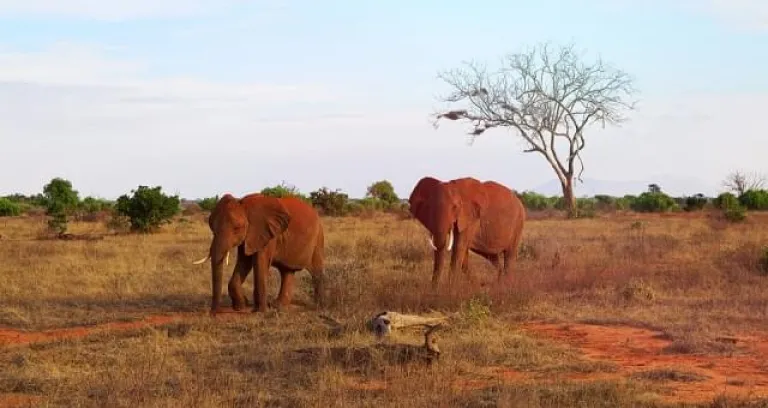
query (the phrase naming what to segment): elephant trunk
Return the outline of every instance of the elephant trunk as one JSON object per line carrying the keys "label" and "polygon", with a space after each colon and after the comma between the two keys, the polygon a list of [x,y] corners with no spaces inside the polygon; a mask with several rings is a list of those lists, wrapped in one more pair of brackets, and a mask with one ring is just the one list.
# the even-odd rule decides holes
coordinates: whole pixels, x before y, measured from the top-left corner
{"label": "elephant trunk", "polygon": [[215,314],[219,310],[219,306],[222,288],[223,270],[223,263],[226,262],[228,264],[229,253],[230,249],[223,240],[214,237],[210,247],[209,256],[211,264],[212,291],[211,310],[211,314]]}
{"label": "elephant trunk", "polygon": [[447,252],[439,250],[435,250],[434,253],[433,276],[432,281],[432,286],[436,288],[438,284],[444,268],[444,265]]}

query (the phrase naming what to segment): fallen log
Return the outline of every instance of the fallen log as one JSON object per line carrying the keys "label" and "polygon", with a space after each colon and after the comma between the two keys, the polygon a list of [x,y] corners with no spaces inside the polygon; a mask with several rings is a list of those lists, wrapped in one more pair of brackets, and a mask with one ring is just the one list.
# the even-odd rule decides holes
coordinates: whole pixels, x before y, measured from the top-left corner
{"label": "fallen log", "polygon": [[391,311],[385,311],[379,313],[372,318],[370,322],[370,328],[378,338],[390,335],[393,329],[398,329],[417,326],[422,326],[433,327],[437,325],[442,325],[447,323],[448,317],[444,316],[436,317],[427,317],[416,315],[407,314]]}

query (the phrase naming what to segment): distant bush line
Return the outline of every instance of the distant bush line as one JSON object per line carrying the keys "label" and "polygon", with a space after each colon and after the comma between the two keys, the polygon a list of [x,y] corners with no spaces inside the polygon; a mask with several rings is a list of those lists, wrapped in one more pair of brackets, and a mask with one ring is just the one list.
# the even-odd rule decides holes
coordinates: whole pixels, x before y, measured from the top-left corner
{"label": "distant bush line", "polygon": [[[0,217],[27,215],[48,215],[50,231],[62,234],[66,231],[68,220],[87,221],[107,220],[112,229],[123,229],[135,232],[152,232],[178,214],[189,215],[212,211],[218,200],[218,196],[190,200],[163,193],[160,186],[151,187],[141,186],[116,200],[110,200],[94,197],[80,198],[70,182],[61,178],[54,178],[44,186],[43,192],[35,195],[12,194],[0,198]],[[738,195],[726,191],[715,197],[707,197],[702,194],[680,197],[674,197],[667,194],[656,184],[650,184],[647,191],[634,195],[626,195],[619,197],[604,195],[577,198],[578,217],[591,217],[597,214],[623,211],[644,213],[687,212],[710,210],[720,211],[728,221],[738,222],[746,218],[747,211],[768,211],[768,189],[749,189]],[[369,186],[364,197],[355,199],[340,190],[323,187],[307,194],[301,192],[294,186],[283,183],[261,189],[260,193],[275,197],[295,197],[312,205],[324,216],[368,216],[381,212],[397,214],[404,218],[409,218],[407,201],[397,196],[391,183],[385,179],[373,183]],[[515,192],[530,213],[566,211],[566,206],[562,196],[548,196],[529,191]]]}

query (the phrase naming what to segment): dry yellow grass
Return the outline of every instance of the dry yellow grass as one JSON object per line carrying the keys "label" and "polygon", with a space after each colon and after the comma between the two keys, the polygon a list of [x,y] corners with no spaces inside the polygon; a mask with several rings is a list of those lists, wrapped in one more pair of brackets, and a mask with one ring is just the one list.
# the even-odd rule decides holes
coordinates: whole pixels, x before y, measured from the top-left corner
{"label": "dry yellow grass", "polygon": [[[46,221],[38,218],[0,218],[0,327],[33,331],[129,320],[166,313],[186,315],[176,322],[121,331],[107,330],[85,337],[0,347],[0,392],[10,398],[43,406],[175,407],[180,406],[406,406],[522,406],[657,406],[665,392],[658,378],[638,375],[617,380],[607,375],[617,370],[611,363],[591,361],[566,345],[520,330],[521,325],[536,320],[630,325],[658,329],[671,341],[668,353],[726,355],[739,351],[721,337],[768,329],[768,276],[761,275],[757,262],[763,246],[768,244],[768,214],[751,214],[747,223],[730,225],[705,214],[649,215],[630,214],[583,220],[529,219],[513,286],[495,286],[493,269],[479,257],[471,255],[472,271],[480,282],[453,293],[430,294],[431,256],[422,228],[414,221],[383,215],[367,218],[325,218],[329,314],[349,324],[351,329],[338,334],[313,311],[308,274],[301,271],[295,300],[299,307],[287,313],[247,314],[215,320],[207,318],[211,279],[207,266],[189,264],[206,253],[210,234],[202,216],[180,218],[157,234],[108,236],[99,241],[36,240]],[[372,355],[364,362],[323,357],[307,360],[300,350],[319,347],[361,347],[375,342],[363,326],[365,319],[384,309],[414,314],[434,310],[457,315],[457,323],[439,334],[442,357],[432,366],[397,364]],[[104,232],[103,226],[95,223],[75,223],[71,232]],[[397,333],[392,342],[422,343],[417,332]],[[592,375],[596,381],[570,380],[562,373]],[[512,382],[513,373],[527,373],[533,381]],[[278,274],[271,275],[270,298],[276,295]],[[252,279],[249,275],[245,292],[251,298]],[[718,406],[720,399],[703,406]]]}

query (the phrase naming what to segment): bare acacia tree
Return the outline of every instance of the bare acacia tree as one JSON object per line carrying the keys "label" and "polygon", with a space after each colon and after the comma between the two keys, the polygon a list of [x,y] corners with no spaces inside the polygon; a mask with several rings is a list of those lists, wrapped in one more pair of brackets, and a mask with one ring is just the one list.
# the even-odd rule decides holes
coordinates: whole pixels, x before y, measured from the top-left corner
{"label": "bare acacia tree", "polygon": [[728,189],[735,192],[740,196],[749,190],[759,190],[764,188],[766,184],[766,176],[754,172],[747,174],[740,171],[735,171],[727,176],[727,177],[723,182],[723,186]]}
{"label": "bare acacia tree", "polygon": [[554,50],[545,43],[533,47],[527,51],[506,56],[500,69],[491,72],[476,63],[466,63],[466,68],[450,70],[438,76],[453,89],[442,101],[455,105],[453,109],[438,113],[435,127],[440,118],[472,122],[471,141],[490,128],[503,127],[516,131],[523,138],[526,145],[524,152],[534,152],[542,155],[548,162],[560,181],[569,216],[576,214],[576,202],[573,190],[574,177],[580,181],[584,168],[581,153],[585,147],[585,129],[594,123],[618,124],[626,120],[621,111],[634,109],[636,102],[626,100],[635,92],[631,77],[622,71],[610,67],[599,59],[591,64],[584,63],[571,45]]}

